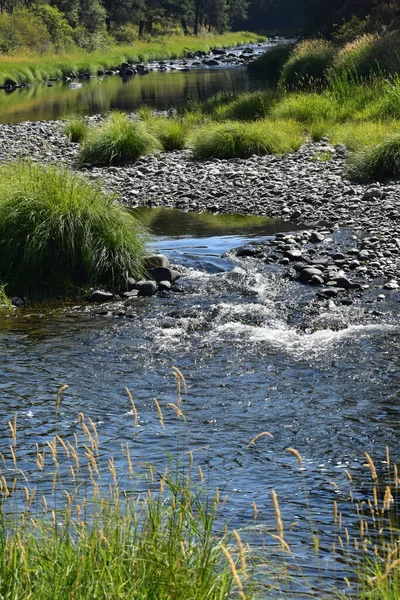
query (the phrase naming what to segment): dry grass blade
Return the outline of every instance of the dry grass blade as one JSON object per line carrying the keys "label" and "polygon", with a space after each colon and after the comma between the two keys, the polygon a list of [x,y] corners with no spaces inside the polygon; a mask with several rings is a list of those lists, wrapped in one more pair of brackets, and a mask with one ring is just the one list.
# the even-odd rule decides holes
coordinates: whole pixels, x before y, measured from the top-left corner
{"label": "dry grass blade", "polygon": [[302,458],[300,454],[296,449],[289,447],[290,448],[286,448],[286,452],[288,452],[296,457],[298,461],[300,469],[302,466],[303,462]]}
{"label": "dry grass blade", "polygon": [[267,437],[273,438],[273,436],[270,432],[266,431],[265,431],[263,432],[262,432],[257,435],[249,442],[248,447],[255,444],[256,441],[260,438],[264,436],[269,436]]}
{"label": "dry grass blade", "polygon": [[366,452],[365,451],[365,456],[367,460],[367,464],[363,466],[368,466],[371,471],[372,478],[375,482],[378,479],[376,469],[373,461],[370,455]]}
{"label": "dry grass blade", "polygon": [[225,555],[228,561],[231,572],[234,580],[238,588],[238,594],[243,600],[247,600],[243,590],[243,586],[238,573],[234,562],[232,557],[227,548],[223,545],[221,547],[223,552]]}
{"label": "dry grass blade", "polygon": [[134,401],[133,397],[129,389],[126,387],[125,389],[127,393],[131,403],[133,415],[134,415],[134,427],[136,428],[138,424],[138,414]]}

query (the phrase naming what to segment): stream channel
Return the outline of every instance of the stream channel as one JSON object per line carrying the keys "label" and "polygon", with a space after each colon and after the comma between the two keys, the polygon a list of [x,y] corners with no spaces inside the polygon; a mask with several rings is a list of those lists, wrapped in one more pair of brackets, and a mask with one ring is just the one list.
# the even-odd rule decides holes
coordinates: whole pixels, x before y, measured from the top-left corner
{"label": "stream channel", "polygon": [[[115,303],[105,306],[83,304],[24,309],[0,318],[0,387],[3,399],[0,408],[1,452],[7,454],[11,439],[8,423],[17,413],[19,468],[28,475],[36,473],[34,444],[45,445],[55,433],[55,394],[66,383],[56,431],[67,440],[79,429],[77,415],[81,412],[96,424],[105,456],[114,455],[117,469],[125,470],[120,444],[132,441],[132,411],[125,387],[133,392],[139,418],[132,451],[134,465],[146,461],[160,470],[184,450],[195,450],[195,462],[201,466],[210,490],[217,486],[229,498],[220,511],[220,521],[238,529],[254,523],[254,502],[258,510],[258,522],[275,534],[275,516],[270,491],[277,490],[287,537],[304,577],[296,580],[294,591],[286,590],[285,598],[328,597],[330,588],[348,573],[342,561],[332,559],[332,545],[339,533],[333,521],[333,501],[337,501],[351,535],[358,534],[354,506],[349,500],[351,490],[358,501],[371,499],[371,481],[365,465],[364,451],[373,456],[380,474],[385,472],[385,446],[391,448],[393,461],[400,460],[398,442],[400,430],[399,392],[400,374],[399,304],[382,303],[382,310],[376,311],[366,302],[315,310],[315,289],[284,278],[284,268],[252,259],[234,257],[229,251],[248,242],[263,240],[278,232],[293,231],[294,224],[253,217],[187,213],[162,209],[139,209],[139,218],[153,230],[152,247],[186,269],[177,293],[133,301],[128,312]],[[68,89],[61,81],[49,89],[42,86],[18,90],[0,99],[2,122],[64,117],[72,109],[89,115],[115,108],[133,110],[143,102],[164,110],[191,97],[203,100],[220,89],[248,90],[255,87],[243,67],[184,72],[152,73],[124,84],[117,76],[91,81],[82,89]],[[166,405],[177,400],[172,366],[178,366],[187,379],[188,391],[183,400],[184,425]],[[165,432],[160,424],[152,397],[157,397],[164,412]],[[320,537],[320,567],[313,550],[312,529]],[[44,492],[51,488],[51,481],[41,478],[30,482]],[[289,446],[298,450],[304,459],[301,470],[295,457],[285,451]],[[250,529],[246,535],[252,545],[261,545],[261,537]],[[339,242],[352,233],[344,229],[331,234]],[[249,441],[263,431],[271,432],[250,446]],[[353,473],[352,485],[346,471]]]}
{"label": "stream channel", "polygon": [[[2,453],[9,445],[8,423],[17,412],[20,468],[29,475],[34,469],[34,444],[44,445],[55,433],[54,407],[56,390],[63,384],[70,386],[63,396],[57,432],[67,440],[78,430],[77,413],[82,412],[96,424],[104,453],[114,455],[123,472],[121,444],[132,441],[132,411],[124,387],[128,387],[134,395],[139,418],[132,454],[135,465],[145,460],[161,471],[183,448],[195,450],[195,462],[201,465],[211,490],[217,486],[230,497],[220,513],[222,521],[238,528],[253,523],[253,501],[258,507],[258,521],[274,532],[274,514],[270,490],[278,492],[285,529],[297,522],[286,537],[305,576],[287,598],[321,597],[321,586],[328,590],[333,581],[346,574],[346,568],[331,564],[331,547],[338,532],[331,516],[334,499],[338,502],[351,533],[357,529],[353,506],[348,501],[351,488],[357,500],[370,498],[371,488],[363,454],[367,450],[376,460],[378,470],[384,472],[385,446],[389,446],[398,460],[400,356],[398,328],[391,311],[374,318],[366,305],[340,306],[318,315],[317,325],[307,313],[316,291],[282,277],[282,267],[248,258],[231,258],[228,251],[248,242],[262,240],[275,233],[292,230],[293,225],[260,217],[197,214],[161,209],[139,209],[138,216],[154,230],[153,249],[168,255],[173,263],[185,266],[186,273],[179,283],[180,293],[136,300],[125,313],[116,302],[109,305],[76,305],[22,311],[1,320],[1,359],[0,364]],[[172,366],[178,366],[187,379],[188,391],[182,402],[188,424],[182,425],[166,404],[177,401]],[[324,567],[322,575],[315,560],[310,529],[310,511],[320,543]],[[164,411],[166,431],[160,425],[152,397],[157,397]],[[284,451],[294,446],[303,456],[303,469],[299,470],[296,458]],[[268,430],[274,438],[265,436],[249,447],[251,438]],[[261,544],[258,534],[249,535],[252,544]],[[52,482],[41,480],[38,487],[44,491]],[[355,483],[351,487],[345,470],[352,472]],[[346,236],[345,230],[331,235]],[[344,327],[337,331],[338,318]]]}

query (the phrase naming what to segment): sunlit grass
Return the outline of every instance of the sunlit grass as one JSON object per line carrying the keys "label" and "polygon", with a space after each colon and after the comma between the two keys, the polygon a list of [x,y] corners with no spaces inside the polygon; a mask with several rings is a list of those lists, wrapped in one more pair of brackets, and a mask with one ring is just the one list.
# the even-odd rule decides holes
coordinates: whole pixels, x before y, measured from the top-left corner
{"label": "sunlit grass", "polygon": [[114,112],[106,121],[99,126],[91,128],[88,133],[87,139],[83,143],[79,156],[79,166],[101,166],[115,164],[122,164],[133,162],[143,155],[152,153],[160,147],[158,140],[150,133],[144,123],[130,121],[126,114],[119,112]]}
{"label": "sunlit grass", "polygon": [[214,158],[226,159],[237,158],[247,158],[253,155],[278,154],[282,155],[298,149],[302,142],[302,129],[300,124],[290,121],[273,122],[265,120],[252,123],[234,122],[228,122],[220,124],[209,124],[197,130],[192,141],[193,155],[195,159]]}
{"label": "sunlit grass", "polygon": [[133,276],[141,276],[144,247],[144,239],[138,223],[126,210],[103,192],[100,187],[89,183],[83,176],[58,168],[22,162],[0,167],[0,280],[7,284],[7,293],[36,298],[63,296],[76,296],[92,285],[103,284],[114,290],[124,289],[127,273]]}
{"label": "sunlit grass", "polygon": [[88,132],[88,125],[86,120],[84,117],[77,115],[71,115],[67,120],[64,126],[64,132],[67,136],[70,141],[77,143],[82,142],[86,139]]}
{"label": "sunlit grass", "polygon": [[189,123],[187,123],[185,119],[171,118],[155,118],[149,122],[149,129],[159,141],[164,151],[168,152],[185,148],[189,133]]}
{"label": "sunlit grass", "polygon": [[348,168],[349,175],[353,178],[363,180],[381,180],[387,178],[400,178],[400,131],[386,138],[380,143],[376,145],[371,145],[350,156]]}

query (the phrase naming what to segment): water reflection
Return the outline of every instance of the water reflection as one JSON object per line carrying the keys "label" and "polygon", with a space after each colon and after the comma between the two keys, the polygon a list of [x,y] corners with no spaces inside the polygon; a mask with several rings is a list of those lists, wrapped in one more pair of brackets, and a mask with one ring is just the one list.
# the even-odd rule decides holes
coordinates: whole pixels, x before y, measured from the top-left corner
{"label": "water reflection", "polygon": [[203,101],[221,90],[231,90],[239,93],[258,88],[260,84],[258,80],[250,77],[245,67],[194,70],[186,72],[173,71],[167,72],[152,72],[145,76],[137,76],[125,82],[118,76],[110,76],[86,81],[81,88],[69,88],[66,82],[55,82],[51,88],[42,83],[28,88],[17,89],[11,94],[0,91],[0,123],[26,121],[49,120],[62,118],[72,112],[88,115],[102,113],[115,109],[134,111],[144,103],[155,109],[166,110],[173,106],[183,105],[189,98]]}

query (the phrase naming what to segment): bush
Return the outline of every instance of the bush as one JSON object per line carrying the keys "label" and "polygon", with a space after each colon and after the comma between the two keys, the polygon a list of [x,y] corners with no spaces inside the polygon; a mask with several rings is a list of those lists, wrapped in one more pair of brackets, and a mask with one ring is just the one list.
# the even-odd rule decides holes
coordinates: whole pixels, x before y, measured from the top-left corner
{"label": "bush", "polygon": [[362,180],[369,180],[367,179],[379,180],[387,178],[398,178],[400,175],[400,133],[396,133],[386,139],[378,145],[363,150],[351,156],[349,160],[348,169],[348,173],[352,178]]}
{"label": "bush", "polygon": [[4,13],[0,14],[0,36],[1,46],[0,51],[7,52],[28,48],[35,52],[42,53],[50,49],[52,40],[46,26],[43,22],[40,16],[36,15],[31,11],[27,9],[18,9],[11,13]]}
{"label": "bush", "polygon": [[253,155],[278,154],[284,154],[299,148],[302,141],[300,126],[292,122],[273,123],[265,121],[248,124],[236,122],[208,125],[200,129],[195,136],[193,142],[193,155],[195,159],[212,158],[226,159],[237,158],[247,158]]}
{"label": "bush", "polygon": [[167,152],[185,148],[188,135],[188,128],[185,122],[181,120],[169,118],[159,118],[153,120],[150,125],[151,130],[162,145],[163,150]]}
{"label": "bush", "polygon": [[270,113],[272,105],[276,102],[280,94],[273,90],[266,90],[268,91],[247,93],[242,95],[230,104],[229,103],[221,113],[225,118],[235,120],[253,120],[265,118]]}
{"label": "bush", "polygon": [[112,290],[119,290],[125,284],[127,273],[133,277],[141,275],[144,239],[136,220],[122,207],[117,204],[98,187],[86,181],[84,177],[56,167],[45,167],[22,162],[0,167],[0,279],[8,284],[7,290],[10,294],[27,295],[36,298],[61,294],[77,296],[80,288],[92,285],[106,285]]}
{"label": "bush", "polygon": [[400,72],[400,29],[381,36],[369,34],[363,36],[349,43],[340,50],[335,59],[331,70],[330,75],[337,73],[352,74],[356,74],[360,77],[368,77],[372,75],[393,74]]}
{"label": "bush", "polygon": [[312,40],[306,40],[298,44],[293,50],[283,67],[279,83],[282,86],[298,89],[319,86],[325,83],[327,71],[332,65],[336,52],[335,46],[331,43],[322,39],[316,39]]}
{"label": "bush", "polygon": [[117,164],[121,164],[135,161],[141,156],[152,152],[160,146],[155,137],[148,132],[144,124],[140,122],[135,123],[129,120],[125,114],[118,112],[114,112],[108,120],[102,125],[92,130],[89,135],[80,152],[79,161],[80,166],[88,166]]}
{"label": "bush", "polygon": [[78,115],[72,115],[67,121],[64,127],[64,131],[70,141],[78,143],[82,142],[86,139],[88,132],[88,127],[87,122],[85,118]]}
{"label": "bush", "polygon": [[277,45],[270,48],[253,62],[248,65],[248,69],[250,73],[254,73],[264,78],[269,82],[276,83],[279,79],[284,65],[287,61],[294,47],[293,44],[284,44],[280,45]]}

